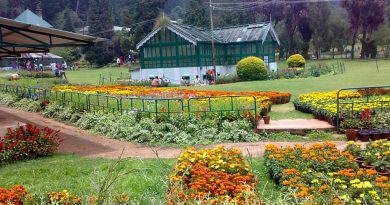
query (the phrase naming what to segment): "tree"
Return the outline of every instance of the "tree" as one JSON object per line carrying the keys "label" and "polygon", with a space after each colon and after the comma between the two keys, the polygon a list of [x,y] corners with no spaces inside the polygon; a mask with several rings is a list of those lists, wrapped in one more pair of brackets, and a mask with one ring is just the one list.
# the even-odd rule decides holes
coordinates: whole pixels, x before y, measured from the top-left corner
{"label": "tree", "polygon": [[376,44],[377,45],[381,46],[385,57],[388,58],[390,57],[390,27],[387,25],[383,25],[374,33],[372,37]]}
{"label": "tree", "polygon": [[[110,8],[108,10],[109,0],[90,0],[89,17],[89,31],[92,35],[104,38],[109,39],[113,36],[113,30],[112,32],[113,27],[112,20],[110,14]],[[112,50],[113,50],[111,41],[106,41],[104,42],[98,42],[95,46],[88,48],[86,53],[85,57],[89,62],[98,66],[99,67],[103,66],[112,61],[114,57]]]}
{"label": "tree", "polygon": [[312,42],[314,46],[317,60],[321,58],[321,52],[323,48],[323,46],[329,38],[329,22],[330,12],[329,5],[326,3],[317,3],[312,5],[309,12],[309,19],[310,26],[313,32],[312,33]]}
{"label": "tree", "polygon": [[206,4],[205,0],[188,0],[185,4],[183,22],[184,24],[188,24],[193,25],[198,27],[209,28],[210,26],[210,17],[209,8]]}
{"label": "tree", "polygon": [[361,41],[362,43],[362,47],[361,58],[364,58],[367,51],[368,40],[367,35],[378,29],[379,25],[384,22],[384,9],[385,7],[384,0],[361,0],[357,1],[346,1],[342,4],[347,11],[349,16],[350,22],[350,31],[352,34],[352,51],[351,58],[354,59],[355,47],[358,36],[360,29],[362,33],[362,37]]}
{"label": "tree", "polygon": [[307,5],[304,3],[288,3],[288,2],[280,6],[282,6],[283,13],[285,17],[285,27],[287,32],[288,40],[288,55],[290,55],[296,52],[293,47],[294,41],[294,36],[299,27],[300,29],[301,34],[303,34],[303,38],[307,40],[308,39],[310,40],[311,35],[307,26],[307,20],[305,20],[307,17]]}
{"label": "tree", "polygon": [[154,22],[159,16],[166,1],[167,0],[138,0],[134,2],[134,10],[130,11],[132,12],[131,18],[128,19],[127,25],[137,23],[132,29],[134,37],[134,42],[135,44],[142,40],[147,34],[151,32],[154,26]]}
{"label": "tree", "polygon": [[337,49],[339,53],[340,52],[344,52],[345,47],[348,41],[348,23],[347,21],[337,17],[338,16],[332,16],[329,20],[329,38],[328,42],[330,43],[332,49],[332,53],[333,59],[335,56],[335,49]]}
{"label": "tree", "polygon": [[56,18],[53,25],[56,28],[67,31],[74,32],[77,30],[75,29],[82,27],[83,24],[81,20],[78,16],[76,12],[69,8],[66,8],[65,10],[57,14]]}

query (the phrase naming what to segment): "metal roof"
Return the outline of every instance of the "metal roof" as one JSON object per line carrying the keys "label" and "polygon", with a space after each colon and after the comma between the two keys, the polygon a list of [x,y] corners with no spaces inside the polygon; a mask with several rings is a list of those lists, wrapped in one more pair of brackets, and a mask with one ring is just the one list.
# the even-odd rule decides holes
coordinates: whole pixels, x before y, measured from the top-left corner
{"label": "metal roof", "polygon": [[65,31],[28,24],[21,22],[1,17],[0,18],[0,57],[13,56],[18,56],[23,53],[45,53],[49,52],[49,49],[55,47],[69,47],[93,45],[94,43],[105,40],[103,39],[69,32]]}
{"label": "metal roof", "polygon": [[53,26],[37,15],[30,10],[28,9],[25,10],[25,11],[18,16],[15,20],[21,22],[28,24],[39,26],[47,28],[53,28]]}
{"label": "metal roof", "polygon": [[[280,42],[274,29],[271,22],[264,22],[266,23],[254,24],[223,28],[219,28],[214,30],[214,38],[216,43],[232,43],[241,42],[260,41],[264,42],[269,33],[280,46]],[[199,42],[211,42],[212,38],[211,31],[207,29],[200,28],[188,25],[179,24],[174,22],[170,22],[165,28],[170,30],[195,45]],[[149,34],[141,41],[137,45],[137,50],[143,45],[151,38],[161,30],[161,28],[158,28]]]}

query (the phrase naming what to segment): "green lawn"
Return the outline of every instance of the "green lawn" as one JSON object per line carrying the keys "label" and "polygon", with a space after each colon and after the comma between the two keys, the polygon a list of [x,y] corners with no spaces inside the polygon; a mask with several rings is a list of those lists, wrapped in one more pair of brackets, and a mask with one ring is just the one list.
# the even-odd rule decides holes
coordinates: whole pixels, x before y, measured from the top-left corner
{"label": "green lawn", "polygon": [[100,76],[104,77],[106,83],[110,80],[110,76],[111,74],[111,79],[112,81],[122,77],[123,78],[128,78],[129,76],[128,68],[126,67],[117,67],[113,68],[109,68],[95,69],[88,70],[68,71],[66,74],[70,83],[75,84],[89,84],[98,85]]}
{"label": "green lawn", "polygon": [[[293,98],[298,96],[300,94],[321,91],[330,91],[342,88],[361,86],[371,86],[390,85],[390,60],[378,60],[379,72],[377,70],[375,61],[361,60],[349,61],[351,60],[345,60],[346,69],[346,73],[339,75],[328,75],[315,78],[291,79],[248,82],[243,82],[231,84],[195,87],[195,89],[209,90],[240,91],[276,91],[289,92],[293,94]],[[322,62],[329,63],[337,62],[333,60],[320,61]],[[319,61],[309,61],[307,67],[311,64]],[[279,63],[278,67],[285,67],[283,63]]]}
{"label": "green lawn", "polygon": [[[73,194],[84,196],[93,194],[97,186],[93,185],[99,177],[104,176],[112,163],[116,162],[112,160],[83,158],[72,155],[56,155],[51,157],[14,163],[0,167],[0,187],[9,187],[16,184],[24,185],[32,194],[44,194],[50,191],[61,191],[66,189]],[[119,166],[120,171],[129,171],[134,170],[134,172],[119,179],[113,188],[113,194],[118,194],[127,193],[135,204],[164,204],[168,183],[167,178],[175,161],[171,159],[153,160],[130,159]],[[266,190],[262,198],[270,202],[281,195],[274,183],[269,177],[262,159],[254,158],[249,159],[252,165],[253,172],[258,176],[259,182],[259,190]]]}

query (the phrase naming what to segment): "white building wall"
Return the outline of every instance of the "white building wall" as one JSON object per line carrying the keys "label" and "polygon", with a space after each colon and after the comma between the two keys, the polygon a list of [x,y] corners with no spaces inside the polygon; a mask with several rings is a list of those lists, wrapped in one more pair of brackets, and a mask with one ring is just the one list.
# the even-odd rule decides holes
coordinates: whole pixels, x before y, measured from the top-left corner
{"label": "white building wall", "polygon": [[[214,68],[211,66],[201,67],[193,67],[171,68],[165,68],[147,69],[143,69],[132,71],[132,79],[135,80],[149,79],[150,76],[154,76],[163,77],[167,78],[172,84],[180,84],[180,81],[183,75],[189,75],[192,83],[195,78],[197,74],[201,80],[208,70]],[[217,73],[221,75],[227,75],[225,74],[235,75],[237,74],[236,65],[230,65],[228,66],[216,66]],[[277,71],[277,63],[269,63],[269,69],[272,73]]]}

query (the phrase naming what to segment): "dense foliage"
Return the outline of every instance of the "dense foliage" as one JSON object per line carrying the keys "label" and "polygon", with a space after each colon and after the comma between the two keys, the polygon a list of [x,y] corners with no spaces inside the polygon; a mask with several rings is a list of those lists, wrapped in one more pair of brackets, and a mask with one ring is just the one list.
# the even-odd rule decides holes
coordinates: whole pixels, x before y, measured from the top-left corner
{"label": "dense foliage", "polygon": [[178,115],[170,117],[164,116],[157,119],[160,122],[156,123],[156,119],[144,118],[135,113],[131,113],[126,115],[97,113],[82,113],[73,108],[67,107],[65,108],[59,105],[54,104],[50,104],[43,113],[44,117],[49,117],[71,122],[83,129],[91,130],[97,133],[108,136],[113,138],[141,143],[162,144],[175,144],[184,145],[207,144],[225,142],[252,142],[257,140],[259,136],[254,133],[252,124],[245,119],[240,120],[236,120],[232,122],[218,118],[201,120],[194,118],[190,119],[185,115]]}
{"label": "dense foliage", "polygon": [[9,162],[18,160],[29,159],[33,159],[39,157],[51,155],[55,152],[62,141],[58,135],[59,131],[55,131],[49,128],[40,129],[29,124],[27,125],[18,127],[14,130],[8,128],[6,135],[0,138],[0,162]]}
{"label": "dense foliage", "polygon": [[247,57],[238,62],[237,67],[237,73],[238,77],[242,80],[263,80],[267,79],[268,76],[268,72],[265,64],[264,61],[257,57]]}
{"label": "dense foliage", "polygon": [[229,204],[242,205],[247,204],[258,205],[262,204],[256,191],[257,181],[254,174],[250,173],[249,166],[242,155],[240,150],[236,149],[227,149],[222,147],[218,147],[213,149],[196,150],[195,148],[188,148],[182,152],[174,168],[170,177],[170,187],[168,193],[168,205],[183,204]]}
{"label": "dense foliage", "polygon": [[287,64],[289,67],[290,68],[300,68],[305,66],[305,59],[302,55],[298,54],[294,54],[296,55],[291,55],[287,60]]}
{"label": "dense foliage", "polygon": [[315,144],[307,148],[301,145],[297,145],[293,147],[280,148],[274,145],[267,145],[264,157],[266,166],[274,180],[281,186],[282,190],[286,191],[293,200],[292,204],[296,203],[325,204],[331,202],[334,204],[358,204],[377,205],[388,204],[390,199],[389,191],[390,187],[390,182],[388,177],[378,175],[377,171],[370,169],[361,169],[354,160],[354,156],[347,151],[343,152],[339,151],[334,143],[324,143],[322,144]]}

